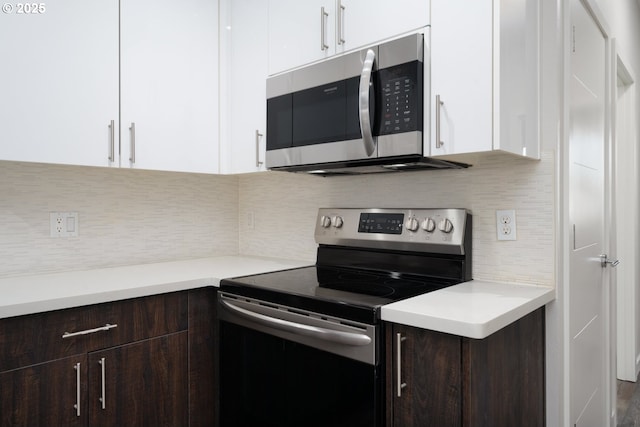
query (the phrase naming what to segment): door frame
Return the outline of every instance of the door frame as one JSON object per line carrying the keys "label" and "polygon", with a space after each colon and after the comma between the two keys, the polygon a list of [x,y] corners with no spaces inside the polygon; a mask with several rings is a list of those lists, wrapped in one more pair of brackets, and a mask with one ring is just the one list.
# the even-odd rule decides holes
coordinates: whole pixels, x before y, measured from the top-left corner
{"label": "door frame", "polygon": [[[626,239],[626,235],[636,236],[640,229],[637,216],[640,211],[639,200],[639,175],[637,169],[640,164],[638,145],[638,126],[632,135],[618,135],[619,103],[619,88],[617,83],[620,79],[629,92],[625,96],[632,97],[631,108],[627,115],[637,116],[636,80],[634,71],[620,55],[613,39],[612,48],[611,65],[613,70],[611,85],[612,95],[612,138],[614,149],[619,145],[618,141],[628,136],[633,141],[633,147],[614,157],[614,165],[616,176],[623,174],[632,181],[631,191],[621,194],[623,187],[614,186],[614,205],[619,229],[614,238],[614,243],[622,262],[619,271],[615,276],[621,278],[615,282],[613,300],[615,309],[614,318],[616,327],[612,329],[612,334],[618,339],[612,355],[613,360],[617,362],[613,369],[614,383],[616,377],[623,380],[635,382],[640,371],[637,351],[638,351],[637,313],[638,309],[638,268],[639,246],[636,238]],[[616,202],[621,199],[630,200],[633,206],[630,212],[626,212],[626,208]],[[628,161],[629,154],[633,159],[632,167],[617,162],[622,156]]]}
{"label": "door frame", "polygon": [[[572,245],[569,211],[569,147],[570,113],[571,47],[573,39],[571,23],[571,0],[559,0],[558,9],[561,38],[559,45],[560,81],[559,95],[561,108],[558,132],[559,137],[556,170],[557,174],[556,199],[556,250],[557,255],[556,268],[556,278],[557,298],[548,315],[547,376],[547,426],[573,426],[571,415],[570,346],[571,342],[570,325],[570,256]],[[612,50],[611,33],[604,15],[598,6],[596,0],[580,0],[601,30],[605,40],[605,188],[605,220],[603,248],[611,254],[612,192],[611,165],[612,158],[611,151],[611,80],[612,70],[610,58]],[[605,349],[605,365],[602,373],[604,378],[605,412],[610,420],[611,427],[615,427],[615,388],[607,387],[607,384],[615,384],[615,378],[611,379],[612,367],[611,353],[615,338],[610,336]],[[603,327],[606,332],[611,330],[612,301],[610,295],[609,274],[605,274],[605,283],[603,283]],[[552,345],[557,345],[558,349],[552,349]]]}

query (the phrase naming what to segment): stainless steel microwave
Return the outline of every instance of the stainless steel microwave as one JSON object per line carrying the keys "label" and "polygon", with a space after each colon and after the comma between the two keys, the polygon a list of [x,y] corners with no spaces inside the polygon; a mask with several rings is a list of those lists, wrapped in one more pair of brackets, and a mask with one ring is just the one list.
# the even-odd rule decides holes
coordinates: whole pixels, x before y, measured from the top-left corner
{"label": "stainless steel microwave", "polygon": [[268,169],[313,172],[325,175],[334,174],[378,172],[415,169],[464,167],[465,165],[427,158],[423,153],[424,117],[424,36],[417,33],[271,77],[267,81],[267,121],[266,164]]}

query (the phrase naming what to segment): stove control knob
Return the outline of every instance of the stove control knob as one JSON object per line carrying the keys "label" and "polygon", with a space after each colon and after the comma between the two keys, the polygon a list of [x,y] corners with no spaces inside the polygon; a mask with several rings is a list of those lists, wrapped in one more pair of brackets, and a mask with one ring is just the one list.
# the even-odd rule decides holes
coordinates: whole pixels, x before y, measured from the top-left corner
{"label": "stove control knob", "polygon": [[445,233],[450,233],[452,232],[454,227],[453,226],[452,222],[448,219],[444,218],[446,219],[441,220],[438,225],[439,230],[440,230]]}
{"label": "stove control knob", "polygon": [[417,231],[419,227],[419,221],[414,217],[410,217],[405,223],[405,228],[413,232]]}
{"label": "stove control knob", "polygon": [[341,216],[337,216],[333,218],[333,226],[336,228],[340,228],[342,227],[344,222],[342,217]]}
{"label": "stove control knob", "polygon": [[434,231],[436,227],[436,225],[435,221],[431,218],[426,218],[422,223],[421,225],[422,229],[430,233]]}
{"label": "stove control knob", "polygon": [[331,223],[331,218],[328,216],[323,215],[321,218],[320,223],[321,221],[321,225],[323,228],[327,228],[330,227]]}

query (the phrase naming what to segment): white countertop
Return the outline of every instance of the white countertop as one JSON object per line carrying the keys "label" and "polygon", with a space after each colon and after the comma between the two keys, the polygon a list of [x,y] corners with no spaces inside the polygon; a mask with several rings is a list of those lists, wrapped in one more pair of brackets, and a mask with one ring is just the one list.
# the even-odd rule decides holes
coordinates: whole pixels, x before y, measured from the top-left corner
{"label": "white countertop", "polygon": [[259,257],[234,256],[217,257],[89,270],[27,276],[23,276],[0,279],[0,318],[106,302],[207,286],[219,286],[220,279],[230,277],[273,271],[310,265],[310,262]]}
{"label": "white countertop", "polygon": [[[217,257],[180,261],[38,275],[13,277],[0,279],[0,318],[22,315],[144,296],[207,286],[219,286],[220,279],[230,277],[267,272],[310,265],[312,262],[260,257],[236,256]],[[390,304],[382,307],[381,314],[383,320],[473,338],[483,338],[555,299],[555,288],[474,280],[465,283]]]}
{"label": "white countertop", "polygon": [[383,320],[473,338],[481,339],[486,337],[555,299],[555,289],[550,287],[505,283],[498,283],[479,280],[474,280],[405,300],[399,301],[382,307],[381,316]]}

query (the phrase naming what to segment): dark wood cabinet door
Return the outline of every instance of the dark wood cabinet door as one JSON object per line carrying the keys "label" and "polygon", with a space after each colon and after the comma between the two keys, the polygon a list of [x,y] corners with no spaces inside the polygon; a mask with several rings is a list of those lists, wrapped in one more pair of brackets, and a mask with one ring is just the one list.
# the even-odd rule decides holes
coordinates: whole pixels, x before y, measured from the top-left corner
{"label": "dark wood cabinet door", "polygon": [[540,308],[497,332],[482,340],[463,339],[463,394],[465,427],[545,427],[545,387],[544,382],[545,372],[544,361],[545,357],[544,308]]}
{"label": "dark wood cabinet door", "polygon": [[[388,368],[392,373],[391,382],[387,387],[387,394],[391,400],[393,427],[457,427],[461,426],[461,341],[459,337],[402,325],[393,325],[392,334],[388,338],[393,344],[387,348],[392,350],[387,356]],[[398,397],[398,370],[400,375],[400,383],[406,384],[401,390]],[[399,336],[402,342],[397,342]]]}
{"label": "dark wood cabinet door", "polygon": [[[86,355],[83,354],[10,371],[0,373],[0,426],[27,426],[31,427],[40,426],[44,427],[57,426],[81,426],[86,425]],[[78,386],[80,387],[81,394],[78,402]],[[74,406],[80,404],[80,411]]]}
{"label": "dark wood cabinet door", "polygon": [[[188,354],[188,332],[185,331],[89,354],[89,426],[189,426],[189,377]],[[103,378],[104,376],[104,395],[102,394]]]}

